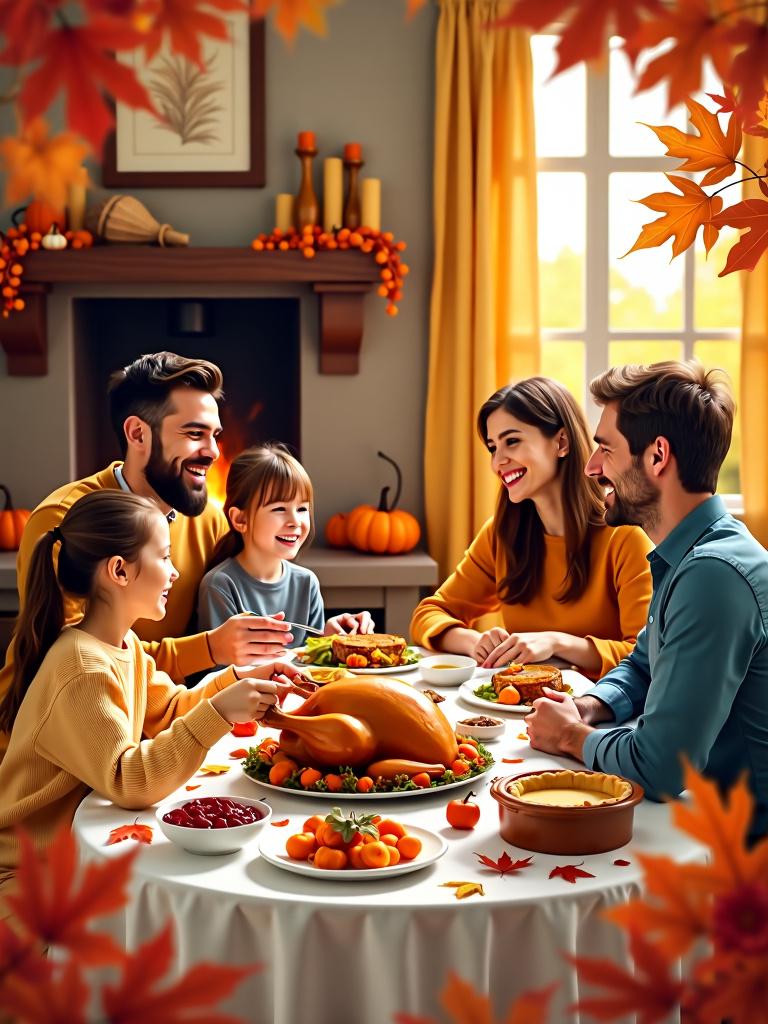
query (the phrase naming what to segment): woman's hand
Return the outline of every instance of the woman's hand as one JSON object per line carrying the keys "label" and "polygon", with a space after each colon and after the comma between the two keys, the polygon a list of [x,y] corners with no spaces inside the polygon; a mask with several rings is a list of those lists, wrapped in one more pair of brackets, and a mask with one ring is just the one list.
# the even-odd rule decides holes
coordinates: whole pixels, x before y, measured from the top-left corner
{"label": "woman's hand", "polygon": [[231,616],[224,624],[206,633],[214,665],[247,665],[261,660],[272,659],[285,655],[287,646],[294,639],[289,625],[283,621],[286,613],[280,612],[271,617],[253,615],[247,612]]}
{"label": "woman's hand", "polygon": [[497,664],[493,659],[495,652],[505,644],[510,635],[504,628],[496,627],[480,634],[470,654],[481,667],[491,667]]}
{"label": "woman's hand", "polygon": [[556,655],[557,633],[549,631],[518,633],[508,633],[504,630],[496,628],[490,631],[481,638],[495,634],[500,634],[498,642],[480,663],[482,668],[495,668],[512,662],[523,664],[543,661]]}
{"label": "woman's hand", "polygon": [[301,676],[301,672],[293,665],[283,662],[276,662],[254,667],[249,671],[249,675],[228,686],[217,694],[210,698],[210,702],[222,716],[231,723],[261,719],[270,707],[278,704],[291,688],[291,680]]}
{"label": "woman's hand", "polygon": [[368,611],[362,611],[358,613],[343,613],[327,620],[325,626],[324,635],[328,636],[346,634],[369,634],[374,632],[374,625],[372,617]]}

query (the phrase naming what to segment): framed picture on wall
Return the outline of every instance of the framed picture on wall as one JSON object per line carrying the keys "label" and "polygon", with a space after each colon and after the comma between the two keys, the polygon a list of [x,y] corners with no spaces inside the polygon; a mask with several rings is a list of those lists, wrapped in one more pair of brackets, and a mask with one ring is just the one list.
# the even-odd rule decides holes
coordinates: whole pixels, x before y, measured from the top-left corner
{"label": "framed picture on wall", "polygon": [[246,14],[226,15],[230,39],[223,41],[204,36],[202,43],[202,67],[163,48],[148,63],[141,48],[119,55],[122,62],[133,67],[151,97],[158,114],[115,104],[115,130],[105,144],[102,181],[108,187],[262,187],[265,183],[265,65],[263,20],[250,20]]}

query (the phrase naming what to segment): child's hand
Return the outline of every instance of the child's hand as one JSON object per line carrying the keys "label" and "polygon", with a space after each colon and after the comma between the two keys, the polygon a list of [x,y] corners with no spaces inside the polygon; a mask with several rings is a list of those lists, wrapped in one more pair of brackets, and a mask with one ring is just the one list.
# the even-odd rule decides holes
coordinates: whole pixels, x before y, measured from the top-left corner
{"label": "child's hand", "polygon": [[276,658],[285,655],[287,646],[294,638],[289,625],[283,621],[285,617],[284,612],[280,612],[271,617],[256,616],[246,612],[231,616],[224,624],[208,632],[207,637],[213,661],[218,665],[246,665],[257,661]]}
{"label": "child's hand", "polygon": [[326,636],[346,634],[369,634],[374,632],[374,622],[368,610],[357,613],[343,613],[326,621],[324,632]]}
{"label": "child's hand", "polygon": [[270,707],[278,703],[279,683],[261,679],[245,678],[229,686],[210,698],[210,703],[222,717],[232,724],[245,721],[256,721],[262,718]]}

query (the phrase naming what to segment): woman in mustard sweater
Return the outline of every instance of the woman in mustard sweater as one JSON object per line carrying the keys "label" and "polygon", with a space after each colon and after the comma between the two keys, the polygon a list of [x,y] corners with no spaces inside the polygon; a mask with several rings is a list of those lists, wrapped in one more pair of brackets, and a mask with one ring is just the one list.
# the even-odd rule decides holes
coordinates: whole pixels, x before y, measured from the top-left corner
{"label": "woman in mustard sweater", "polygon": [[[97,491],[84,496],[70,508],[60,525],[41,537],[31,558],[25,605],[19,621],[13,683],[0,707],[0,726],[12,730],[7,753],[0,767],[0,893],[11,881],[19,853],[13,827],[23,823],[39,849],[47,847],[58,828],[72,821],[77,805],[92,788],[124,808],[142,808],[165,798],[198,770],[211,746],[230,731],[233,722],[260,718],[277,700],[278,684],[268,681],[277,668],[291,679],[297,671],[286,665],[263,665],[241,681],[230,667],[193,691],[177,685],[151,661],[130,627],[139,618],[162,620],[168,593],[178,575],[170,559],[169,525],[152,501],[123,491]],[[87,599],[85,616],[77,625],[64,626],[64,592]],[[53,550],[59,544],[58,570],[54,569]]]}
{"label": "woman in mustard sweater", "polygon": [[[534,377],[500,389],[480,408],[477,429],[491,456],[491,467],[502,483],[495,514],[480,530],[456,570],[435,593],[417,606],[410,626],[414,642],[435,650],[472,655],[483,668],[515,663],[541,662],[554,657],[564,659],[590,677],[599,678],[631,651],[638,632],[644,625],[652,588],[647,556],[652,545],[639,526],[608,527],[604,522],[602,492],[599,483],[583,474],[591,446],[585,417],[570,393],[553,379]],[[483,615],[499,612],[503,625],[481,632],[474,626]]]}

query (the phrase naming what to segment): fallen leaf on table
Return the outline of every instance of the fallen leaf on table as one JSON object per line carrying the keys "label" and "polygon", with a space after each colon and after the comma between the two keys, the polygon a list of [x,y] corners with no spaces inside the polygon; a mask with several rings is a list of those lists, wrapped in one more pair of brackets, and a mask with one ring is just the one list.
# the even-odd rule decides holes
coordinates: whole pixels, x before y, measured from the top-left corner
{"label": "fallen leaf on table", "polygon": [[529,738],[527,732],[518,733],[516,738],[520,740],[527,741]]}
{"label": "fallen leaf on table", "polygon": [[122,826],[112,829],[109,834],[109,837],[105,845],[111,845],[124,840],[132,839],[142,843],[151,844],[153,836],[153,830],[152,826],[135,823]]}
{"label": "fallen leaf on table", "polygon": [[565,865],[555,867],[550,873],[548,877],[551,879],[557,877],[562,877],[566,882],[575,883],[578,878],[595,877],[594,874],[581,870],[580,865]]}
{"label": "fallen leaf on table", "polygon": [[627,860],[621,859],[617,859],[612,863],[616,866],[629,866],[631,862]]}
{"label": "fallen leaf on table", "polygon": [[479,853],[475,853],[482,864],[502,876],[508,873],[512,873],[524,868],[532,866],[533,860],[532,856],[514,862],[505,850],[497,861],[487,856]]}
{"label": "fallen leaf on table", "polygon": [[190,784],[185,786],[185,790],[188,791],[193,791],[199,788],[201,788],[201,784]]}
{"label": "fallen leaf on table", "polygon": [[516,764],[523,763],[525,759],[521,758],[502,758],[500,763],[512,764]]}
{"label": "fallen leaf on table", "polygon": [[272,821],[271,824],[274,827],[283,827],[289,825],[289,819],[287,818],[276,821]]}
{"label": "fallen leaf on table", "polygon": [[230,771],[230,766],[226,765],[207,764],[202,766],[199,770],[200,773],[206,775],[218,775],[226,773]]}
{"label": "fallen leaf on table", "polygon": [[248,757],[248,750],[244,748],[237,748],[229,753],[229,757],[233,759],[242,759]]}
{"label": "fallen leaf on table", "polygon": [[452,881],[440,883],[440,887],[450,887],[456,890],[454,894],[457,899],[467,898],[473,895],[485,895],[484,889],[481,883],[474,882]]}

